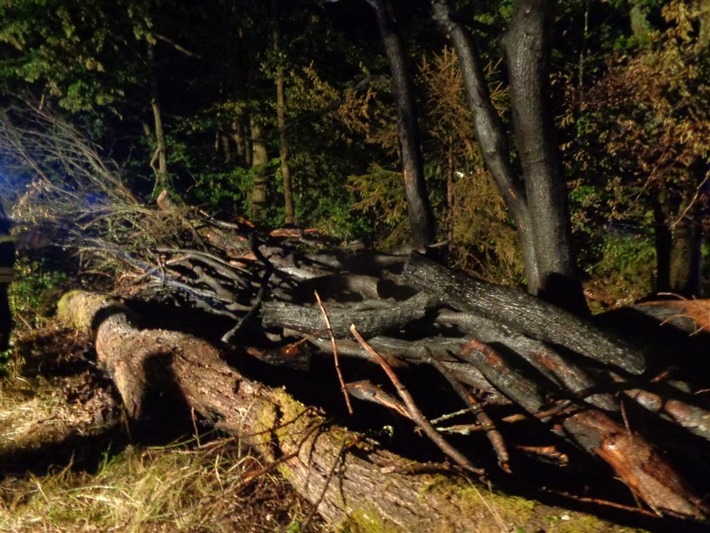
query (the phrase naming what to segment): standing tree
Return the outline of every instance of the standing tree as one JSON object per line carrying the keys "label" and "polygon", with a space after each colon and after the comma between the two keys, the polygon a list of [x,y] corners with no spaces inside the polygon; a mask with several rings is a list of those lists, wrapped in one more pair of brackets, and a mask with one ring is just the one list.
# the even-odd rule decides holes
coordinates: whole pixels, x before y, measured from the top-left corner
{"label": "standing tree", "polygon": [[275,0],[272,2],[273,20],[273,48],[276,64],[276,93],[277,127],[279,135],[279,148],[280,170],[283,186],[284,208],[284,222],[288,225],[293,225],[295,221],[295,214],[293,190],[290,165],[289,164],[289,149],[286,127],[285,77],[286,73],[284,62],[278,4]]}
{"label": "standing tree", "polygon": [[160,103],[160,90],[156,66],[155,53],[155,44],[149,40],[147,44],[147,60],[149,72],[150,86],[150,100],[154,121],[155,145],[155,151],[150,161],[150,165],[156,176],[155,191],[160,191],[167,187],[168,181],[167,161],[166,154],[167,150]]}
{"label": "standing tree", "polygon": [[586,94],[580,106],[586,125],[586,133],[580,145],[590,152],[585,156],[593,173],[604,177],[603,188],[612,189],[617,181],[624,184],[625,196],[615,200],[621,205],[613,210],[621,213],[622,220],[642,230],[647,228],[654,235],[656,262],[656,290],[692,296],[701,294],[702,252],[710,217],[710,160],[706,142],[710,133],[710,87],[707,82],[710,75],[709,51],[710,47],[710,4],[705,0],[667,2],[658,13],[661,23],[650,23],[656,18],[643,11],[641,2],[633,3],[630,15],[633,46],[623,55],[618,54],[609,61],[605,73]]}
{"label": "standing tree", "polygon": [[448,35],[456,51],[464,77],[470,107],[474,117],[475,131],[486,165],[496,181],[517,227],[524,257],[529,292],[575,312],[586,312],[587,308],[576,269],[566,202],[566,190],[557,155],[550,110],[548,102],[550,36],[553,17],[553,3],[545,0],[521,0],[517,2],[503,42],[508,69],[515,140],[517,144],[521,171],[517,171],[508,142],[505,126],[491,100],[480,57],[466,31],[453,15],[451,7],[446,0],[431,0],[435,19]]}
{"label": "standing tree", "polygon": [[435,226],[433,214],[426,190],[423,159],[419,137],[417,113],[411,76],[407,67],[407,61],[401,38],[398,32],[392,6],[389,0],[367,0],[375,11],[386,54],[390,67],[392,79],[392,91],[396,102],[398,130],[406,196],[413,244],[415,248],[422,249],[434,242],[435,236]]}

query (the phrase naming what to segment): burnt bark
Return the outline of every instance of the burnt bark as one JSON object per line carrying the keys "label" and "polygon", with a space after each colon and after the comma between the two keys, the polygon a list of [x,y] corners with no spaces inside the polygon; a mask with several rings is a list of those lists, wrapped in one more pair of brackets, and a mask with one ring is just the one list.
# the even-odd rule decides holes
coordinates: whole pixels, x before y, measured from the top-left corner
{"label": "burnt bark", "polygon": [[594,361],[623,369],[633,374],[642,374],[646,367],[645,356],[638,349],[607,333],[592,323],[533,296],[510,288],[478,281],[461,273],[454,272],[418,254],[413,254],[404,269],[405,280],[420,289],[445,298],[448,304],[458,309],[468,311],[505,325],[532,338],[562,346]]}
{"label": "burnt bark", "polygon": [[[597,455],[611,466],[619,477],[633,493],[659,514],[705,520],[708,515],[708,509],[667,460],[645,439],[622,425],[603,412],[592,408],[585,408],[577,412],[572,411],[561,418],[560,424],[566,434],[589,453]],[[472,341],[462,350],[462,355],[472,362],[498,389],[503,390],[531,414],[541,413],[544,405],[545,388],[536,381],[523,375],[509,364],[507,360],[490,348],[477,341]]]}
{"label": "burnt bark", "polygon": [[[439,302],[437,297],[425,293],[421,293],[403,302],[378,309],[370,309],[363,311],[354,311],[350,309],[342,309],[332,308],[328,309],[333,334],[338,337],[347,336],[350,325],[355,324],[360,332],[367,337],[379,335],[389,330],[401,328],[416,320],[424,317],[427,311]],[[272,302],[262,305],[262,323],[268,327],[275,327],[282,326],[320,337],[327,337],[329,333],[326,329],[321,312],[318,308],[312,308],[280,302]]]}
{"label": "burnt bark", "polygon": [[[298,369],[298,385],[311,393],[319,391],[324,365],[312,360],[318,356],[334,360],[337,371],[330,392],[348,394],[390,410],[407,429],[415,422],[433,444],[469,472],[479,472],[481,454],[468,448],[477,444],[461,435],[488,435],[500,463],[489,467],[521,475],[532,452],[519,438],[529,430],[545,435],[544,456],[567,461],[568,441],[587,452],[589,458],[568,454],[577,467],[595,468],[603,459],[611,468],[607,474],[623,481],[636,496],[659,514],[704,520],[706,510],[687,485],[705,483],[695,474],[704,468],[706,426],[701,425],[708,408],[693,391],[707,387],[698,371],[682,374],[664,366],[671,358],[650,359],[660,351],[644,352],[593,324],[526,293],[481,282],[437,264],[415,252],[402,270],[401,257],[329,250],[324,243],[319,254],[305,257],[294,243],[310,238],[305,230],[276,230],[260,238],[247,222],[225,223],[204,217],[194,224],[195,231],[230,259],[221,259],[216,251],[160,248],[161,265],[154,267],[134,262],[146,271],[142,278],[156,277],[162,290],[177,285],[217,314],[228,314],[236,323],[225,341],[240,354],[283,369]],[[137,330],[124,310],[112,307],[94,313],[96,325],[106,324],[106,335],[97,335],[97,346],[114,364],[105,366],[122,392],[128,412],[139,417],[151,387],[174,389],[199,415],[219,426],[235,414],[228,409],[254,405],[238,394],[247,386],[260,398],[272,398],[273,390],[246,379],[219,361],[219,353],[206,342],[168,331]],[[321,463],[313,463],[325,477],[334,480],[341,462],[331,462],[330,471]],[[684,366],[691,354],[673,352],[673,363]],[[704,316],[702,305],[676,314]],[[261,453],[271,457],[291,456],[272,447]],[[367,361],[338,366],[349,355]],[[328,296],[312,306],[315,290]],[[678,394],[677,380],[686,379],[685,392]],[[679,459],[679,474],[665,460]],[[657,449],[635,434],[653,437]],[[356,434],[345,432],[348,442],[359,442]],[[479,358],[464,346],[478,346]],[[200,352],[199,363],[186,354]],[[611,504],[624,507],[622,495]],[[80,307],[89,310],[93,305],[83,300]],[[333,398],[323,397],[324,405],[332,405]],[[213,337],[218,343],[222,325]],[[170,328],[164,321],[154,327]],[[221,397],[211,386],[226,392]]]}

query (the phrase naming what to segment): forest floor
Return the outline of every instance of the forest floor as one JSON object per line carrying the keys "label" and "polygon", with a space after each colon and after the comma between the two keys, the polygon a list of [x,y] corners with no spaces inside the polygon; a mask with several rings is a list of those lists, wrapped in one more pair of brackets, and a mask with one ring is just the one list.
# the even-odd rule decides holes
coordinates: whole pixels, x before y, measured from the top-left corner
{"label": "forest floor", "polygon": [[[318,533],[324,531],[360,531],[325,524],[306,501],[274,470],[264,469],[264,464],[235,438],[199,430],[191,435],[176,435],[169,427],[128,429],[112,384],[94,366],[91,340],[51,322],[36,330],[19,329],[5,377],[0,380],[0,531],[69,531],[170,532],[174,531]],[[501,519],[512,514],[509,506],[519,506],[528,523],[538,523],[537,531],[643,531],[635,528],[614,525],[584,514],[515,497],[506,498],[490,496],[485,503],[492,520],[475,531],[528,531]]]}
{"label": "forest floor", "polygon": [[283,532],[323,532],[324,526],[310,504],[301,498],[277,473],[263,470],[260,459],[241,446],[238,439],[204,431],[191,435],[173,435],[168,427],[158,432],[129,430],[109,383],[92,364],[91,341],[50,323],[41,329],[19,331],[5,377],[0,380],[0,531],[138,531]]}

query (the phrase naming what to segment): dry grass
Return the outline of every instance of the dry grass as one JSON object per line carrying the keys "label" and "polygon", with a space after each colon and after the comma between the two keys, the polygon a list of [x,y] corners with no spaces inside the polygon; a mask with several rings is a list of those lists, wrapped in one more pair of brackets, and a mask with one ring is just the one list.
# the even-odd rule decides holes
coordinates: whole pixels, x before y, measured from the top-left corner
{"label": "dry grass", "polygon": [[670,318],[683,318],[691,320],[695,327],[695,333],[705,332],[710,334],[710,299],[699,299],[695,300],[687,299],[680,299],[676,300],[669,300],[649,302],[642,305],[662,307],[677,310],[677,314]]}
{"label": "dry grass", "polygon": [[[77,364],[75,351],[89,340],[67,336],[66,331],[45,328],[41,331],[22,332],[16,336],[19,368],[13,363],[7,378],[0,380],[0,532],[74,532],[91,531],[148,532],[198,531],[221,532],[302,532],[302,523],[312,510],[284,480],[274,473],[251,477],[265,466],[235,439],[210,437],[159,447],[134,444],[127,446],[112,439],[116,426],[116,411],[108,412],[106,406],[111,404],[110,392],[88,365]],[[315,518],[307,528],[310,533],[323,532],[323,525]],[[100,461],[85,461],[87,453]]]}
{"label": "dry grass", "polygon": [[300,520],[304,515],[300,500],[278,478],[263,476],[245,484],[245,475],[261,466],[254,457],[244,453],[232,438],[199,445],[193,442],[170,447],[148,448],[129,446],[115,456],[107,456],[96,474],[73,470],[71,464],[56,473],[5,480],[0,486],[0,499],[3,505],[0,514],[0,531],[111,531],[134,532],[171,531],[249,532],[266,531],[301,531]]}

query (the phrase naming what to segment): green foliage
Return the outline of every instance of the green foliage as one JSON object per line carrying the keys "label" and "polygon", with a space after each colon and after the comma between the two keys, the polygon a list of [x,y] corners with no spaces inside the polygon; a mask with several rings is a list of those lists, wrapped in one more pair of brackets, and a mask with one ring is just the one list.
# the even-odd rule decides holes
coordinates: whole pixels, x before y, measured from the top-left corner
{"label": "green foliage", "polygon": [[[240,2],[237,8],[227,2],[193,5],[170,0],[158,4],[121,0],[112,3],[74,0],[22,0],[0,4],[0,88],[41,95],[47,108],[62,105],[68,123],[91,129],[91,140],[106,144],[99,154],[117,154],[122,176],[140,204],[155,192],[149,164],[155,145],[150,104],[151,66],[154,70],[165,129],[170,182],[176,197],[221,216],[249,215],[249,199],[257,174],[264,172],[268,189],[262,224],[273,226],[283,223],[283,193],[278,164],[279,132],[276,126],[275,73],[284,68],[286,130],[298,225],[313,226],[344,239],[363,238],[388,247],[407,241],[408,223],[399,164],[399,144],[387,62],[377,42],[376,27],[356,29],[340,23],[369,9],[338,4],[316,7],[310,2],[277,3]],[[707,21],[702,20],[698,1],[616,0],[602,4],[568,0],[557,5],[558,30],[564,29],[565,42],[554,51],[554,68],[563,72],[553,80],[554,95],[565,94],[565,107],[558,110],[570,188],[573,226],[585,272],[612,274],[606,231],[609,222],[631,222],[646,232],[653,226],[653,201],[665,200],[662,224],[673,224],[704,200],[697,185],[705,176],[696,170],[708,164],[710,54],[706,54]],[[483,166],[455,52],[444,47],[434,24],[418,8],[401,15],[402,28],[415,70],[428,185],[442,239],[448,239],[451,261],[495,281],[518,283],[523,277],[517,240],[502,200]],[[459,16],[469,22],[486,69],[494,103],[508,123],[508,95],[502,87],[497,40],[487,38],[502,32],[516,3],[453,1]],[[255,120],[262,126],[269,164],[256,170],[251,166],[252,141],[249,125]],[[72,169],[53,160],[40,167],[54,185],[73,184]],[[649,34],[642,47],[629,25],[631,7],[637,7]],[[105,225],[116,235],[131,235],[136,222],[132,219]],[[274,53],[273,32],[277,22],[281,32],[280,51]],[[147,43],[154,45],[155,62],[146,64]],[[601,261],[607,265],[602,271],[589,266]]]}
{"label": "green foliage", "polygon": [[[580,238],[583,264],[590,264],[598,260],[608,243],[604,230],[609,223],[620,222],[632,225],[645,233],[664,230],[675,237],[668,245],[673,255],[672,266],[688,246],[676,239],[675,227],[684,219],[698,225],[707,224],[707,216],[700,207],[708,199],[703,189],[710,163],[706,140],[710,134],[710,94],[707,81],[710,76],[708,45],[700,36],[709,22],[701,19],[700,2],[665,2],[635,2],[636,15],[644,19],[644,42],[636,41],[635,48],[628,44],[606,60],[606,70],[586,93],[572,90],[567,102],[579,101],[578,113],[570,111],[560,119],[561,126],[569,132],[569,141],[562,144],[570,174],[576,178],[571,184],[572,218],[575,231]],[[611,254],[620,261],[619,276],[626,279],[629,266],[623,258],[636,252],[643,262],[646,249],[627,248],[625,255]],[[630,276],[641,283],[642,291],[648,289],[648,277],[644,274],[643,281],[637,276]],[[669,280],[658,280],[663,287]]]}
{"label": "green foliage", "polygon": [[[458,267],[474,271],[494,281],[502,283],[521,283],[523,274],[523,263],[516,232],[510,220],[503,200],[491,176],[485,169],[483,159],[476,143],[472,115],[466,98],[462,76],[455,53],[450,48],[444,48],[441,52],[420,62],[419,75],[426,101],[425,114],[422,120],[427,140],[428,167],[437,178],[429,181],[429,185],[438,206],[439,216],[447,230],[450,258]],[[499,86],[492,89],[492,101],[500,108],[506,107],[507,95]],[[493,77],[497,71],[489,64],[488,74]],[[507,8],[501,5],[503,11]]]}
{"label": "green foliage", "polygon": [[518,241],[517,233],[510,220],[503,200],[491,176],[482,167],[468,174],[461,175],[453,184],[452,195],[456,199],[449,213],[452,224],[451,228],[452,252],[453,258],[460,267],[475,271],[494,282],[505,284],[522,284],[524,280],[524,264]]}
{"label": "green foliage", "polygon": [[[232,439],[212,440],[202,446],[193,442],[176,443],[163,447],[148,447],[129,446],[119,451],[107,450],[95,471],[89,472],[82,468],[54,468],[45,473],[18,478],[10,490],[0,490],[3,511],[0,515],[0,531],[206,531],[222,533],[238,531],[279,531],[300,532],[308,514],[295,494],[284,481],[265,476],[249,480],[249,466],[257,459],[246,454]],[[38,422],[65,414],[61,405],[52,405],[43,397],[50,391],[33,389],[32,409],[27,408],[28,402],[17,406],[23,423],[30,412],[42,411]],[[243,489],[247,481],[251,482],[248,492]],[[236,494],[240,497],[229,498],[224,495]],[[2,407],[7,410],[7,400]]]}
{"label": "green foliage", "polygon": [[47,261],[40,259],[29,259],[21,256],[15,264],[16,277],[9,290],[9,300],[15,323],[16,329],[36,329],[46,324],[48,317],[53,311],[50,307],[53,293],[62,288],[66,282],[68,276],[63,272],[52,268]]}
{"label": "green foliage", "polygon": [[349,177],[349,184],[357,198],[354,208],[370,215],[373,219],[376,234],[383,237],[380,244],[385,249],[395,247],[406,241],[409,233],[409,222],[407,216],[407,208],[404,196],[404,185],[401,173],[388,170],[374,163],[370,168],[368,173]]}
{"label": "green foliage", "polygon": [[64,108],[74,112],[91,110],[95,107],[112,106],[116,111],[128,85],[136,83],[139,66],[127,51],[150,23],[140,6],[128,0],[109,4],[94,2],[47,0],[22,0],[15,2],[4,2],[0,8],[0,55],[0,83],[12,86],[20,82],[37,85],[53,97],[57,97]]}
{"label": "green foliage", "polygon": [[601,246],[601,257],[598,263],[588,267],[588,273],[591,277],[593,290],[599,300],[616,305],[628,305],[648,295],[653,291],[655,276],[656,257],[653,239],[647,236],[636,234],[629,235],[612,233],[604,241]]}

